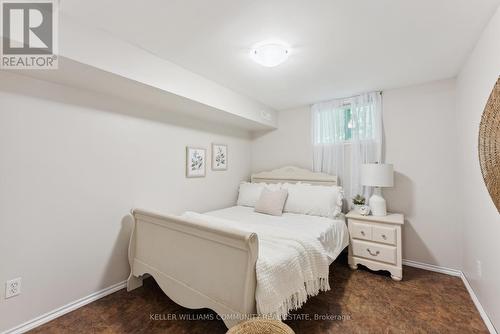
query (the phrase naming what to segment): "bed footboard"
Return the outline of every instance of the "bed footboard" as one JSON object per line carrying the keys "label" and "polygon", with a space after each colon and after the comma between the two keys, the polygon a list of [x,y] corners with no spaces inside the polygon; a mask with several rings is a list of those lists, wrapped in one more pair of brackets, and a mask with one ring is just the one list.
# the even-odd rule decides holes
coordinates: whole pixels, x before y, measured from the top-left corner
{"label": "bed footboard", "polygon": [[229,328],[244,319],[244,315],[255,313],[255,292],[256,282],[255,265],[258,254],[258,242],[256,234],[242,231],[222,229],[210,223],[196,221],[177,216],[161,215],[137,209],[131,212],[134,222],[129,247],[129,259],[131,270],[127,283],[127,290],[130,291],[142,285],[143,274],[150,274],[166,294],[179,305],[192,309],[207,308],[214,310]]}

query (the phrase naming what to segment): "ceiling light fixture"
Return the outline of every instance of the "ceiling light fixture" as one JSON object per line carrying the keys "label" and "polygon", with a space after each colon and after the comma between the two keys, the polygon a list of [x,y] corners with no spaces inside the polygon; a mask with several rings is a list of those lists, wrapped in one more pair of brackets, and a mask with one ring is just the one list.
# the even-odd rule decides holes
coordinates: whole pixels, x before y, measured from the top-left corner
{"label": "ceiling light fixture", "polygon": [[250,55],[253,60],[259,64],[266,67],[274,67],[279,65],[288,59],[290,51],[284,44],[275,42],[271,42],[269,43],[261,43],[253,48]]}

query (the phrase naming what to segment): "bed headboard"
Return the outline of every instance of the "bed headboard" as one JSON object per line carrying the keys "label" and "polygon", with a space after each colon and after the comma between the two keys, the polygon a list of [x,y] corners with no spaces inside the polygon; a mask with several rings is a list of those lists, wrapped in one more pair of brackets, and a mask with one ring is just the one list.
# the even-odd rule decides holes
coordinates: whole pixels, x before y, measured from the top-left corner
{"label": "bed headboard", "polygon": [[321,173],[313,172],[309,170],[291,166],[287,166],[278,169],[256,173],[251,175],[251,182],[258,183],[258,182],[273,183],[294,183],[301,182],[319,185],[337,185],[337,176],[330,175],[325,173]]}

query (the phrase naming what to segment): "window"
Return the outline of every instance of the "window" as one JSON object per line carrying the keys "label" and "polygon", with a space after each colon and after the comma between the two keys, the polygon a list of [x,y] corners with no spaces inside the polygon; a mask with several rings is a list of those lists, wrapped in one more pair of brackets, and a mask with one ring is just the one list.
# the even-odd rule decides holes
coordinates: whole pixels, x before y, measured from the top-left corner
{"label": "window", "polygon": [[357,194],[369,195],[361,183],[361,167],[363,163],[381,161],[382,155],[382,97],[380,92],[371,92],[348,98],[338,99],[314,104],[311,108],[313,159],[313,170],[331,174],[337,176],[343,189],[345,198],[351,198]]}
{"label": "window", "polygon": [[353,140],[367,140],[374,139],[375,135],[374,122],[374,107],[370,104],[355,105],[348,102],[343,103],[320,108],[313,110],[313,118],[314,134],[313,141],[315,145],[341,143],[347,143]]}

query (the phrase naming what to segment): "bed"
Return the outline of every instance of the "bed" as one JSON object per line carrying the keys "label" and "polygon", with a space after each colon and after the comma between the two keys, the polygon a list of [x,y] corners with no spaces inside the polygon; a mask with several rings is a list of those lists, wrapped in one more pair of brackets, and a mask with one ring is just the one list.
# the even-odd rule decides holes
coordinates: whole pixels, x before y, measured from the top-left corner
{"label": "bed", "polygon": [[[200,214],[188,212],[180,216],[159,214],[135,208],[131,213],[134,223],[129,246],[129,259],[131,270],[126,289],[130,291],[142,285],[142,280],[145,274],[151,275],[165,293],[176,303],[188,308],[208,308],[214,310],[229,328],[257,313],[260,304],[256,306],[257,286],[257,273],[264,254],[274,253],[274,258],[281,255],[279,251],[271,251],[272,247],[283,247],[284,239],[276,241],[263,234],[264,229],[272,229],[275,235],[295,233],[316,241],[316,247],[322,249],[322,253],[328,260],[327,265],[331,264],[347,245],[349,239],[344,217],[334,219],[300,214],[286,213],[278,217],[257,213],[251,207],[235,206]],[[293,183],[302,182],[315,185],[336,185],[337,177],[321,173],[315,173],[295,167],[286,167],[271,171],[252,174],[251,183]],[[261,255],[259,259],[259,239]]]}

